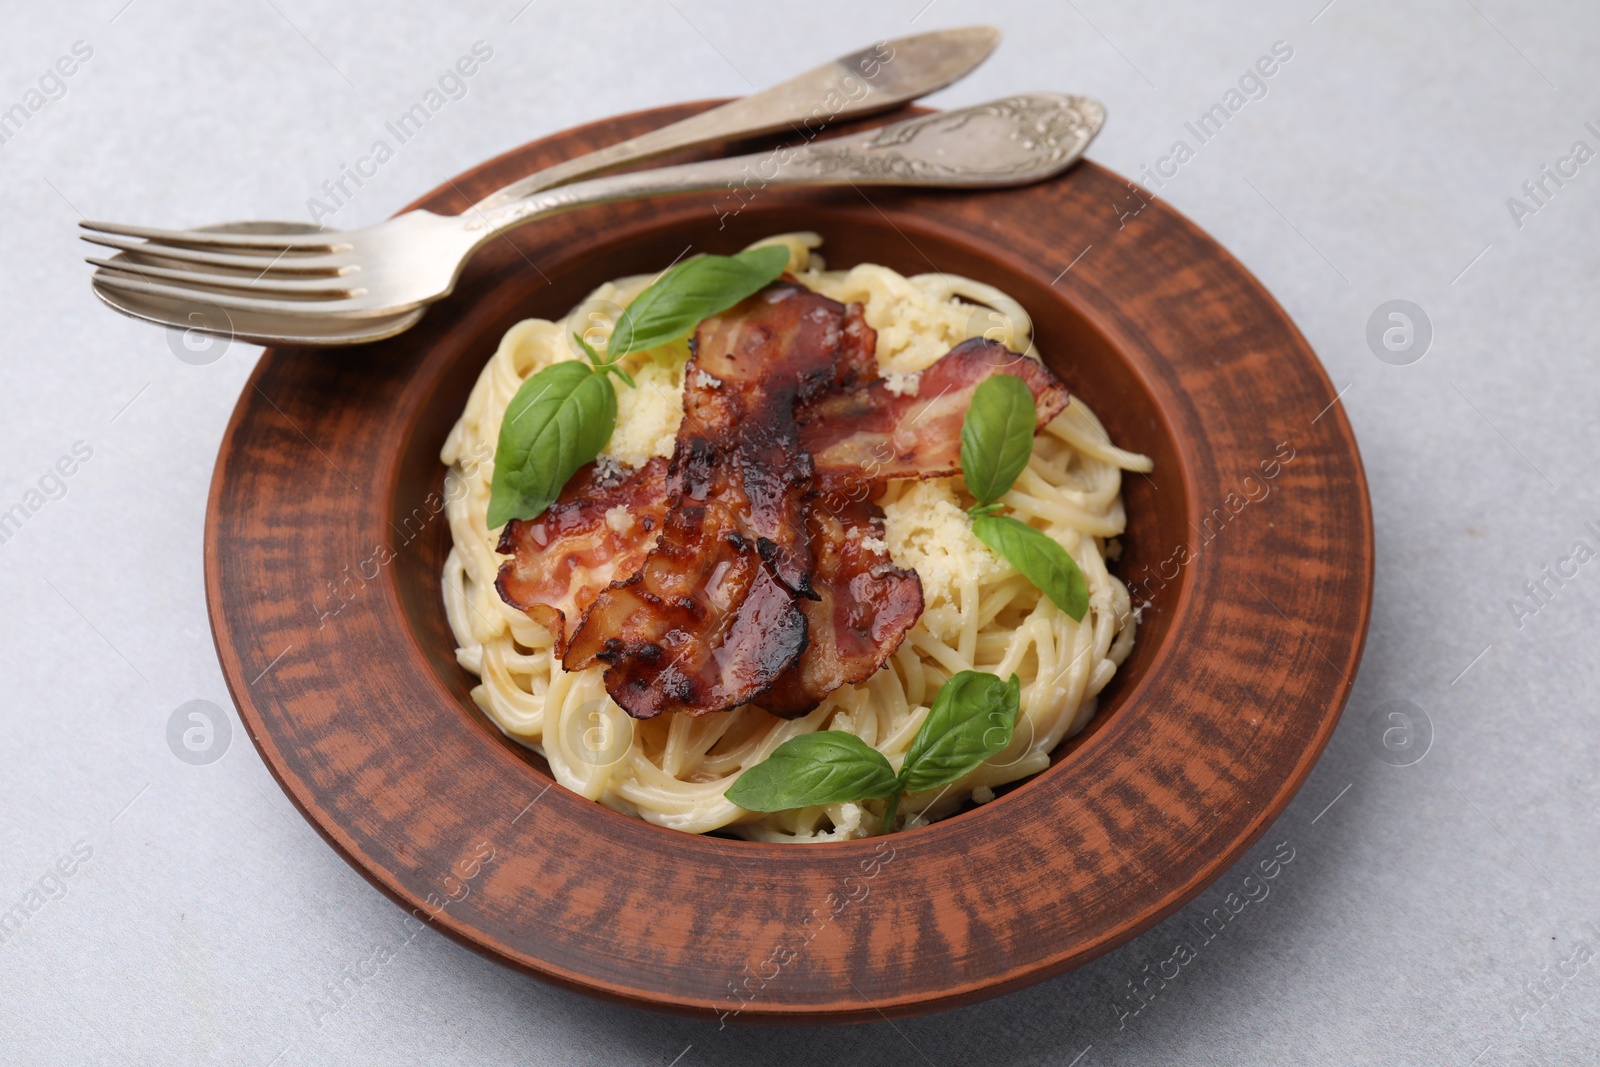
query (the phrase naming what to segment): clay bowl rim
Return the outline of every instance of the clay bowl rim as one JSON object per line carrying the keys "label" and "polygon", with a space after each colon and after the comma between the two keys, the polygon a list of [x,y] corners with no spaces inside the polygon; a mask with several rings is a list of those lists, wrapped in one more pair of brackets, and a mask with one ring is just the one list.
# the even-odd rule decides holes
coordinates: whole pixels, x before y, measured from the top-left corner
{"label": "clay bowl rim", "polygon": [[[1299,790],[1334,727],[1349,692],[1348,684],[1334,694],[1313,740],[1244,833],[1237,835],[1229,848],[1213,855],[1189,881],[1164,895],[1157,904],[1047,964],[1005,977],[982,979],[850,1011],[801,1005],[787,1007],[771,1002],[743,1017],[763,1021],[853,1021],[877,1016],[880,1007],[895,1016],[948,1007],[1019,988],[1086,961],[1149,929],[1212,883],[1254,843]],[[234,641],[220,603],[220,570],[215,575],[208,550],[207,583],[214,633],[230,686],[248,730],[273,774],[316,829],[374,884],[400,903],[415,906],[415,898],[360,860],[337,826],[325,826],[287,781],[253,704],[236,656],[224,644]],[[518,957],[475,928],[456,923],[453,916],[441,916],[436,923],[450,935],[495,958],[578,989],[636,1005],[699,1014],[716,1013],[716,1005],[702,1000],[676,1000],[596,980],[593,976]],[[1354,460],[1355,489],[1359,495],[1366,587],[1356,630],[1350,635],[1347,677],[1359,661],[1370,610],[1372,571],[1372,531],[1364,477],[1352,434],[1340,411],[1331,420]],[[1010,820],[1029,791],[1063,769],[1060,761],[979,809],[885,839],[912,847],[914,842],[952,834],[952,828],[971,819]],[[1179,626],[1193,609],[1192,569],[1185,567],[1166,636],[1139,677],[1119,690],[1118,704],[1132,704],[1153,684],[1157,665],[1176,654]],[[1312,371],[1330,398],[1334,395],[1331,382],[1287,317],[1255,279],[1223,249],[1214,248],[1222,265],[1244,276],[1265,308],[1275,314],[1309,362],[1300,369]],[[879,838],[802,847],[768,843],[722,840],[718,847],[736,849],[755,859],[778,859],[817,849],[861,853],[871,850]],[[482,164],[420,199],[417,204],[435,204],[485,174],[543,144],[602,125],[594,124],[539,141]],[[273,359],[270,351],[255,368],[224,437],[224,453],[244,419],[253,389]],[[655,109],[613,119],[607,123],[663,120],[710,104]],[[1193,472],[1181,463],[1185,513],[1198,514],[1200,496]],[[210,550],[225,467],[220,459],[208,508],[207,539]],[[386,612],[405,614],[392,572],[382,585]],[[948,240],[972,242],[972,234],[922,218],[919,227],[931,231],[944,229]],[[1161,204],[1163,222],[1188,229],[1215,247],[1191,222]],[[384,500],[396,499],[400,470],[396,463],[382,480]],[[639,821],[593,804],[606,824],[641,825]],[[670,846],[683,846],[681,833],[650,825],[646,829]],[[1106,740],[1105,730],[1091,726],[1074,752]],[[1158,404],[1157,413],[1166,423],[1164,430],[1181,444],[1181,435]],[[1128,369],[1142,381],[1146,371],[1134,360]],[[1090,162],[1078,166],[1087,173],[1108,174]],[[406,631],[420,657],[419,636],[407,626]],[[1093,314],[1079,307],[1073,311],[1095,324]],[[1109,339],[1117,332],[1097,323]],[[1138,448],[1137,442],[1118,441],[1126,447]],[[990,255],[980,247],[975,254]]]}

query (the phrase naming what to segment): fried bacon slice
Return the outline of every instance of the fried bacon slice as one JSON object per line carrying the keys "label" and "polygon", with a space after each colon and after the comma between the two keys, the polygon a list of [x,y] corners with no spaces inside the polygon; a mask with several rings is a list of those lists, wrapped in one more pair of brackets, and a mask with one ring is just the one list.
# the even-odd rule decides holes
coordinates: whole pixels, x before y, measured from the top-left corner
{"label": "fried bacon slice", "polygon": [[556,656],[564,656],[570,634],[597,595],[614,581],[635,573],[654,545],[667,515],[666,460],[658,457],[621,479],[605,479],[592,463],[577,471],[554,504],[534,520],[510,520],[503,529],[496,551],[512,555],[501,567],[495,585],[503,600],[547,627],[553,636]]}
{"label": "fried bacon slice", "polygon": [[873,363],[876,334],[865,324],[859,305],[847,307],[790,281],[779,281],[724,314],[707,319],[696,332],[693,357],[686,369],[685,416],[676,445],[670,488],[690,500],[742,495],[741,524],[784,585],[797,594],[810,598],[810,557],[803,499],[811,481],[812,459],[800,446],[795,407],[860,377]]}
{"label": "fried bacon slice", "polygon": [[830,392],[803,406],[798,414],[801,446],[813,458],[815,490],[831,499],[864,499],[863,487],[880,485],[886,479],[943,477],[958,473],[961,425],[977,386],[993,374],[1010,374],[1022,379],[1033,392],[1038,412],[1037,428],[1042,428],[1065,408],[1070,397],[1064,384],[1039,361],[1019,355],[997,343],[977,337],[960,344],[920,374],[915,395],[893,393],[881,378],[864,387]]}
{"label": "fried bacon slice", "polygon": [[810,643],[795,665],[781,675],[755,703],[770,713],[785,718],[795,718],[816,708],[827,694],[841,686],[863,682],[883,666],[924,611],[920,580],[915,571],[895,567],[883,542],[883,511],[867,501],[847,501],[836,511],[819,501],[813,501],[807,518],[817,561],[812,583],[819,595],[818,600],[800,602],[808,623]]}
{"label": "fried bacon slice", "polygon": [[805,501],[811,482],[811,460],[801,447],[793,409],[861,371],[876,342],[859,313],[792,282],[780,281],[699,326],[686,372],[684,412],[667,481],[669,513],[658,542],[635,574],[598,594],[563,657],[568,671],[604,662],[607,691],[630,715],[647,719],[668,710],[696,714],[727,710],[752,701],[797,660],[808,644],[807,622],[795,598],[816,600]]}
{"label": "fried bacon slice", "polygon": [[599,662],[606,663],[605,684],[613,699],[634,718],[651,718],[667,710],[698,714],[731,709],[761,694],[804,650],[807,638],[806,623],[793,594],[779,583],[751,542],[736,531],[737,520],[728,504],[714,500],[681,502],[670,510],[658,544],[635,573],[603,590],[586,613],[563,658],[567,670],[580,670]]}
{"label": "fried bacon slice", "polygon": [[604,663],[606,688],[621,707],[639,719],[674,710],[695,716],[752,703],[784,718],[805,714],[838,686],[863,682],[886,663],[924,608],[916,572],[895,567],[883,543],[883,512],[868,501],[886,479],[945,476],[959,471],[960,429],[974,389],[996,372],[1020,376],[1036,396],[1040,428],[1067,406],[1067,389],[1043,364],[981,339],[962,343],[920,375],[916,395],[896,395],[876,373],[875,336],[856,304],[847,307],[786,280],[700,325],[686,372],[684,416],[670,464],[660,458],[620,480],[606,482],[592,466],[580,471],[544,516],[508,523],[498,549],[510,554],[495,584],[504,599],[550,628],[567,671]]}

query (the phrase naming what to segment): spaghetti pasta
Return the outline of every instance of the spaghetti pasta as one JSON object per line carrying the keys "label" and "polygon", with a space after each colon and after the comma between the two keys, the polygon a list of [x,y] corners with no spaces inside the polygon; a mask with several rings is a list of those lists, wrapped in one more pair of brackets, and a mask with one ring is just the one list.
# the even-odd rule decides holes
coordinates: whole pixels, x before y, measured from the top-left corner
{"label": "spaghetti pasta", "polygon": [[[475,460],[492,453],[502,415],[523,380],[554,362],[579,357],[572,333],[603,351],[616,315],[654,279],[638,275],[602,285],[560,321],[526,320],[512,327],[483,371],[442,451],[453,545],[444,567],[444,600],[461,665],[480,679],[472,698],[508,736],[544,754],[559,784],[581,795],[661,826],[688,832],[719,830],[770,841],[817,841],[862,836],[880,830],[883,802],[848,803],[767,814],[746,812],[723,796],[741,771],[760,762],[791,736],[826,729],[850,731],[883,753],[897,769],[941,684],[959,670],[979,670],[1022,679],[1021,710],[1010,746],[949,788],[906,797],[900,808],[912,826],[991,798],[993,788],[1043,770],[1054,747],[1088,723],[1102,690],[1131,650],[1137,623],[1125,585],[1106,570],[1125,525],[1120,472],[1151,470],[1150,460],[1115,447],[1094,415],[1077,398],[1036,437],[1029,465],[1001,501],[1009,514],[1042,530],[1065,546],[1087,578],[1090,609],[1077,623],[973,535],[961,478],[891,482],[878,501],[886,515],[885,541],[896,565],[919,572],[926,610],[886,665],[863,684],[836,689],[811,713],[786,721],[749,707],[722,714],[631,719],[607,696],[599,668],[565,672],[544,627],[505,603],[496,592],[496,538],[486,525],[492,465]],[[918,374],[962,340],[982,335],[1035,358],[1030,317],[1013,298],[985,283],[941,273],[908,277],[882,266],[863,264],[846,271],[825,270],[816,234],[792,232],[757,242],[788,247],[791,273],[803,284],[837,301],[860,303],[877,336],[877,360],[891,389],[915,391]],[[618,389],[618,428],[598,462],[632,468],[671,451],[680,420],[686,347],[680,343],[624,359],[639,387]]]}

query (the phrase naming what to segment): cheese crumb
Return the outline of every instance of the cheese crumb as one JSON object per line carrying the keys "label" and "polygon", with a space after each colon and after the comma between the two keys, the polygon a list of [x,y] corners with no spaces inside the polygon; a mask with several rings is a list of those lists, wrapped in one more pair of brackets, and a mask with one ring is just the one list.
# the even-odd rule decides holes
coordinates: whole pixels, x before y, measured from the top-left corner
{"label": "cheese crumb", "polygon": [[927,368],[966,336],[972,309],[953,301],[931,302],[909,282],[890,277],[888,272],[871,265],[860,265],[851,273],[860,275],[863,283],[876,282],[875,289],[887,290],[888,300],[875,297],[866,303],[867,322],[877,333],[876,357],[883,371],[915,372]]}
{"label": "cheese crumb", "polygon": [[723,383],[721,380],[711,375],[702,369],[697,369],[692,383],[698,388],[720,388]]}
{"label": "cheese crumb", "polygon": [[620,534],[626,533],[634,524],[633,517],[624,505],[617,505],[607,510],[604,517],[607,527]]}
{"label": "cheese crumb", "polygon": [[884,553],[888,553],[888,546],[885,540],[877,537],[863,537],[860,542],[861,548],[866,551],[871,552]]}
{"label": "cheese crumb", "polygon": [[916,397],[919,392],[921,371],[908,373],[892,372],[884,375],[885,387],[891,395]]}
{"label": "cheese crumb", "polygon": [[683,413],[683,368],[681,364],[674,365],[649,362],[632,372],[638,388],[617,383],[618,422],[601,458],[610,457],[626,467],[641,467],[655,456],[670,457]]}
{"label": "cheese crumb", "polygon": [[930,479],[911,486],[900,498],[885,505],[885,537],[893,560],[900,566],[916,570],[921,580],[926,608],[924,621],[937,633],[951,625],[959,626],[955,603],[957,589],[968,579],[983,582],[998,580],[1012,572],[1009,565],[972,534],[971,520],[954,495],[953,479]]}

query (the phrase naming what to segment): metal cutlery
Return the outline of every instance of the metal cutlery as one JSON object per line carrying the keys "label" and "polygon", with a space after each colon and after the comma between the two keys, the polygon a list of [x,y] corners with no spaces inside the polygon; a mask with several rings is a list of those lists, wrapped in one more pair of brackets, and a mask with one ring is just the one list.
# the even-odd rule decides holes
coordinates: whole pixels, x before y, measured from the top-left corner
{"label": "metal cutlery", "polygon": [[[1102,105],[1083,97],[1038,92],[922,116],[862,133],[758,154],[613,175],[511,197],[503,189],[456,217],[415,210],[364,230],[347,231],[266,229],[274,224],[242,224],[205,230],[169,231],[84,223],[100,233],[91,239],[122,249],[117,258],[96,261],[95,291],[116,309],[156,322],[266,342],[341,344],[377,340],[413,325],[429,303],[448,295],[470,254],[491,238],[548,214],[605,202],[740,187],[755,195],[768,186],[829,185],[982,188],[1025,184],[1057,174],[1076,161],[1105,120]],[[197,321],[192,313],[197,306],[227,322]]]}
{"label": "metal cutlery", "polygon": [[[944,30],[885,41],[834,60],[787,81],[634,138],[571,159],[514,182],[478,205],[480,209],[510,202],[535,192],[688,147],[785,130],[814,129],[891,109],[952,83],[985,61],[1001,36],[993,27],[977,26]],[[225,312],[162,296],[103,286],[96,281],[94,291],[107,305],[132,316],[204,331],[231,332]],[[84,227],[100,235],[84,239],[120,250],[111,259],[89,258],[89,262],[105,271],[171,281],[174,264],[153,249],[143,255],[142,228],[87,222]],[[170,244],[204,248],[214,234],[299,235],[320,232],[318,226],[295,222],[247,222],[205,227],[194,242],[168,238]],[[328,319],[303,329],[328,344],[370,339],[376,324],[364,324],[353,331],[344,319]],[[421,313],[406,311],[387,325],[389,334],[412,324]],[[212,264],[221,273],[232,268]]]}

